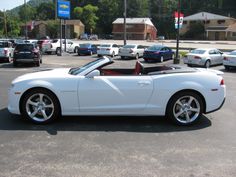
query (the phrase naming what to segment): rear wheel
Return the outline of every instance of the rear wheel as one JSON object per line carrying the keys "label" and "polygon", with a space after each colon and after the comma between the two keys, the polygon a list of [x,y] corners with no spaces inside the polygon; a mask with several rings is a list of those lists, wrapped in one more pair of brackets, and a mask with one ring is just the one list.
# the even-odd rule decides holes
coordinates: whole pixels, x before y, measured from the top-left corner
{"label": "rear wheel", "polygon": [[42,89],[36,89],[29,92],[24,96],[21,107],[22,114],[24,118],[38,124],[43,124],[48,123],[54,120],[60,116],[60,109],[59,104],[55,95],[50,92],[50,91]]}
{"label": "rear wheel", "polygon": [[58,47],[56,50],[56,54],[59,55],[61,55],[61,49]]}
{"label": "rear wheel", "polygon": [[170,120],[176,124],[181,125],[189,125],[195,123],[201,116],[203,112],[203,101],[201,97],[197,94],[193,92],[187,91],[183,92],[178,93],[172,97],[168,104],[167,109],[167,116]]}
{"label": "rear wheel", "polygon": [[115,56],[115,52],[113,51],[111,56],[112,56],[113,59]]}
{"label": "rear wheel", "polygon": [[74,50],[74,53],[78,53],[79,48],[76,46]]}

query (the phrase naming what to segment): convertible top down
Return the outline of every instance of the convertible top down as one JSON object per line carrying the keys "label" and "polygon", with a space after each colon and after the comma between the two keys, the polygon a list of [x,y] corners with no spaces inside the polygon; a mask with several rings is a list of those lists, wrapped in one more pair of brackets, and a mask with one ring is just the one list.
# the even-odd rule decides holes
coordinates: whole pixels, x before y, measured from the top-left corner
{"label": "convertible top down", "polygon": [[165,116],[177,124],[182,125],[186,125],[193,124],[204,114],[218,110],[223,105],[226,94],[226,89],[222,75],[223,73],[219,71],[207,69],[190,68],[173,65],[174,66],[166,66],[144,67],[141,62],[137,61],[134,69],[119,69],[110,67],[114,61],[107,57],[103,57],[78,68],[65,68],[55,69],[32,73],[23,75],[13,80],[9,92],[9,99],[8,110],[14,114],[21,114],[23,117],[36,123],[47,123],[56,119],[62,115],[96,115],[103,116],[110,115],[129,116],[127,115],[140,116],[148,115],[157,116]]}

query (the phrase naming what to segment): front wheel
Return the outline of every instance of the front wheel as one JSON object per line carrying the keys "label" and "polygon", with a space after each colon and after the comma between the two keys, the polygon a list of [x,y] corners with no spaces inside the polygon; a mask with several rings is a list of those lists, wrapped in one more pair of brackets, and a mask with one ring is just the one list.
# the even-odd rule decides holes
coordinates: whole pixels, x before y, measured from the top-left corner
{"label": "front wheel", "polygon": [[59,117],[60,113],[60,109],[59,104],[55,95],[49,91],[48,90],[40,89],[36,89],[27,93],[24,97],[21,105],[21,109],[23,117],[33,122],[34,123],[41,124],[45,124],[50,122],[54,120]]}
{"label": "front wheel", "polygon": [[172,97],[168,104],[167,109],[167,117],[173,122],[178,125],[189,125],[194,123],[202,116],[203,110],[203,101],[201,97],[197,94],[193,92],[187,91],[186,92],[182,92],[178,93]]}
{"label": "front wheel", "polygon": [[210,60],[208,60],[206,61],[204,66],[206,67],[204,68],[210,68],[211,63]]}

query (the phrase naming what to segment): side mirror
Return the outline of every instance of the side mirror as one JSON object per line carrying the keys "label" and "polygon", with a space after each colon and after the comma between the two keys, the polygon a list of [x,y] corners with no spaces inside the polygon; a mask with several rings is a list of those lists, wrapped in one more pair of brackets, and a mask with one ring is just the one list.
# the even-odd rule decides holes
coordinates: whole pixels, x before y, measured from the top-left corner
{"label": "side mirror", "polygon": [[94,78],[96,76],[100,76],[100,71],[98,70],[94,70],[85,76],[87,77],[85,78]]}

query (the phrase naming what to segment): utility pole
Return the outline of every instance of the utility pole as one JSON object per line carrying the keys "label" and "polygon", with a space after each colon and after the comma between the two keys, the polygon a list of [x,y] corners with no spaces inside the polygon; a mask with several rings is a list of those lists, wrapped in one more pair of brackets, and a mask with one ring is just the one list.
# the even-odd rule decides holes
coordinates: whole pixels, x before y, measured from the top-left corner
{"label": "utility pole", "polygon": [[25,16],[25,40],[27,40],[27,34],[28,36],[27,32],[28,34],[27,25],[27,16],[26,11],[27,13],[26,6],[26,0],[24,0],[24,4]]}
{"label": "utility pole", "polygon": [[126,45],[127,34],[125,33],[127,33],[126,30],[126,22],[127,8],[127,2],[128,1],[124,0],[124,15],[123,13],[124,17],[124,45]]}
{"label": "utility pole", "polygon": [[7,21],[6,17],[7,19],[6,14],[6,10],[4,8],[4,27],[5,35],[6,39],[8,35],[7,26]]}
{"label": "utility pole", "polygon": [[178,13],[177,28],[177,36],[176,51],[176,55],[174,60],[174,64],[179,64],[180,63],[179,54],[179,36],[180,36],[179,32],[180,24],[179,25],[180,21],[180,16],[181,4],[181,0],[178,0],[178,11],[177,9]]}

